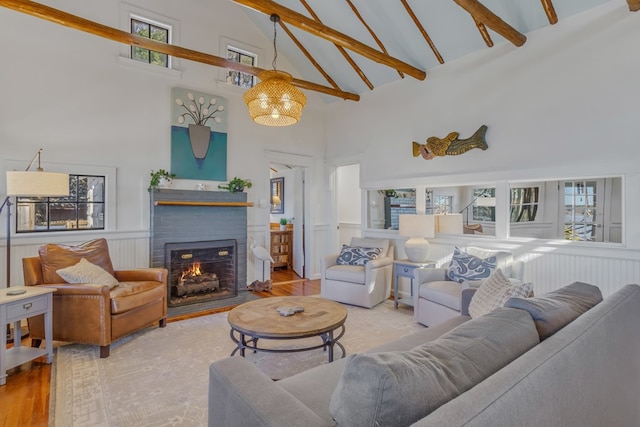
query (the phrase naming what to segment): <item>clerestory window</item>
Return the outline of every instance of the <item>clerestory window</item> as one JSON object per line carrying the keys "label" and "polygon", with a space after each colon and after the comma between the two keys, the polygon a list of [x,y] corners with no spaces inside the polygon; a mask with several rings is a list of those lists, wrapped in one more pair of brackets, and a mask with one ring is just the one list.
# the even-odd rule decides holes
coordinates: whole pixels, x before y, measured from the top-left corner
{"label": "clerestory window", "polygon": [[[227,44],[227,59],[232,61],[251,66],[256,66],[257,62],[257,55],[254,53],[231,46]],[[253,75],[234,70],[227,69],[226,76],[226,83],[244,88],[252,88],[255,84],[255,78]]]}
{"label": "clerestory window", "polygon": [[[171,43],[171,33],[172,29],[170,25],[150,20],[137,16],[130,17],[130,29],[131,33],[136,35],[167,44]],[[167,68],[171,68],[170,59],[169,55],[137,46],[131,46],[131,59]]]}

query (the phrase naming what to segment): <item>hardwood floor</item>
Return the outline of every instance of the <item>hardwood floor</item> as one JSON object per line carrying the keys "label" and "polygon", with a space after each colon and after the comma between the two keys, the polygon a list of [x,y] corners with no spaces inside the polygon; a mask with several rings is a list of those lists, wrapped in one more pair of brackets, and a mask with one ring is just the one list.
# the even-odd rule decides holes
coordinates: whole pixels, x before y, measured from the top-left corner
{"label": "hardwood floor", "polygon": [[[44,356],[8,371],[8,375],[6,385],[0,387],[0,426],[19,426],[42,427],[48,426],[49,416],[49,402],[51,382],[51,365],[46,364]],[[262,297],[297,295],[312,295],[320,293],[320,280],[303,280],[291,270],[277,270],[272,273],[272,292],[257,292],[256,294]],[[214,310],[172,318],[167,322],[172,322],[214,313],[228,311],[234,307],[227,307]],[[22,341],[22,345],[29,347],[32,341],[28,338]]]}

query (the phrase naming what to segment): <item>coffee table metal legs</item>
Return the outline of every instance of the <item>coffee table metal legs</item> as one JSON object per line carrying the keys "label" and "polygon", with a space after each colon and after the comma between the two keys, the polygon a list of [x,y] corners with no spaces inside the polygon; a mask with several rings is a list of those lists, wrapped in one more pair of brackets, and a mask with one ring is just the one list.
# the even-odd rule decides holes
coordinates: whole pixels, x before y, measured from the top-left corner
{"label": "coffee table metal legs", "polygon": [[[342,358],[346,357],[346,351],[344,347],[339,341],[344,335],[346,330],[344,323],[337,337],[334,337],[334,331],[330,331],[326,333],[318,335],[312,335],[301,337],[289,338],[287,339],[298,339],[318,336],[322,339],[322,343],[318,345],[288,349],[282,349],[264,348],[258,347],[258,342],[260,338],[267,339],[275,339],[270,337],[262,337],[258,335],[254,336],[246,334],[231,328],[230,332],[230,336],[233,342],[236,343],[236,348],[232,351],[231,356],[239,352],[241,357],[245,357],[245,350],[248,349],[254,352],[260,351],[274,353],[288,353],[306,351],[323,348],[322,349],[328,352],[328,362],[334,361],[334,346],[338,346],[342,352]],[[288,338],[282,338],[284,340]]]}

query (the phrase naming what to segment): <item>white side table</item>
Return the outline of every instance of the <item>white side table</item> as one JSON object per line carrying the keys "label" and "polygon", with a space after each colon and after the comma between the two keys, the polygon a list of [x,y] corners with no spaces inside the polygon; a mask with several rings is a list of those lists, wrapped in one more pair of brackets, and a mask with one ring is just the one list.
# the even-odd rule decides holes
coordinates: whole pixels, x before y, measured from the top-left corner
{"label": "white side table", "polygon": [[[52,295],[55,289],[42,287],[22,286],[16,286],[0,290],[0,385],[4,385],[6,381],[6,371],[41,356],[46,355],[46,363],[51,363],[53,359],[52,324],[52,310],[53,304]],[[35,316],[44,313],[45,323],[45,349],[21,346],[21,320]],[[14,322],[14,347],[7,350],[6,334],[7,324]],[[13,292],[23,290],[27,292],[17,295],[9,295]]]}
{"label": "white side table", "polygon": [[[406,305],[413,306],[414,304],[413,299],[414,291],[413,287],[414,283],[414,270],[418,268],[436,268],[436,261],[426,261],[422,263],[418,263],[410,261],[406,259],[394,261],[394,274],[395,278],[394,283],[394,307],[398,309],[398,303],[402,303]],[[411,298],[399,298],[399,278],[401,277],[410,278],[410,292]]]}

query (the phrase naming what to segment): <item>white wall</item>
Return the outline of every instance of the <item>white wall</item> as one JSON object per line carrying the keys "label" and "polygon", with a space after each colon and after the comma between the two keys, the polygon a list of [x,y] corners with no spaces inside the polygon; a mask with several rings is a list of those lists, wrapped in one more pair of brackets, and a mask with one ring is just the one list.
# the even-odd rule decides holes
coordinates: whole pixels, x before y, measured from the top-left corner
{"label": "white wall", "polygon": [[[181,59],[177,73],[158,73],[156,68],[127,66],[119,58],[121,47],[118,43],[0,7],[0,48],[3,58],[0,86],[3,100],[0,104],[0,159],[3,173],[9,163],[28,164],[38,148],[44,148],[43,163],[45,170],[61,169],[70,172],[89,166],[116,168],[115,178],[106,184],[116,187],[116,201],[107,215],[116,217],[115,227],[99,234],[115,240],[149,230],[149,197],[147,191],[150,169],[170,168],[170,88],[178,86],[223,96],[228,100],[228,145],[227,178],[237,176],[252,180],[254,185],[248,192],[248,199],[257,205],[248,211],[249,231],[268,229],[269,205],[258,206],[260,200],[269,200],[268,163],[264,154],[265,150],[303,155],[321,162],[324,154],[324,106],[318,95],[307,91],[308,103],[301,120],[295,127],[269,128],[252,123],[242,98],[243,90],[218,81],[220,74],[217,68]],[[227,0],[193,0],[186,6],[179,1],[131,0],[135,5],[177,21],[180,27],[179,45],[222,57],[219,40],[222,36],[256,46],[264,51],[266,57],[257,65],[269,68],[273,54],[272,41],[265,37],[244,14],[241,7]],[[120,1],[44,1],[54,7],[112,27],[120,28]],[[13,239],[12,282],[21,283],[20,245],[26,245],[24,252],[34,254],[38,243],[57,241],[84,241],[90,234],[68,232],[35,236],[18,235]],[[117,267],[142,267],[147,265],[148,256],[127,258]],[[284,57],[279,55],[278,67],[296,74]],[[177,188],[195,188],[195,182],[176,180]],[[210,182],[207,188],[216,189],[218,182]],[[0,188],[4,188],[4,173],[1,174]],[[323,178],[316,175],[309,178],[313,181]],[[310,199],[319,200],[319,196],[314,193]],[[0,238],[6,234],[2,225]],[[5,214],[0,220],[4,224]]]}
{"label": "white wall", "polygon": [[[409,182],[455,184],[459,181],[476,182],[479,178],[504,179],[548,178],[588,174],[638,172],[640,123],[637,119],[636,77],[640,72],[640,56],[634,54],[640,34],[640,14],[629,12],[624,1],[615,1],[529,34],[526,44],[519,49],[509,44],[502,44],[432,69],[424,82],[408,78],[364,94],[360,103],[334,103],[327,114],[327,158],[335,158],[363,153],[364,187],[399,187]],[[428,161],[412,155],[412,140],[423,144],[429,136],[443,137],[455,130],[466,139],[483,124],[487,125],[488,151],[472,150],[463,155],[438,158]]]}
{"label": "white wall", "polygon": [[360,188],[360,168],[359,164],[339,166],[336,170],[337,194],[337,212],[338,234],[338,250],[344,244],[349,244],[352,237],[360,237],[362,230],[362,196]]}
{"label": "white wall", "polygon": [[[333,103],[327,114],[327,159],[337,159],[362,154],[363,188],[393,188],[458,185],[493,182],[505,198],[510,179],[520,181],[597,176],[624,176],[624,245],[577,246],[538,240],[506,239],[508,224],[505,213],[502,228],[495,231],[498,238],[469,240],[466,236],[456,240],[433,239],[434,254],[450,253],[453,244],[471,244],[510,248],[529,262],[525,277],[544,289],[560,286],[567,280],[593,281],[608,289],[630,282],[640,282],[640,224],[637,213],[640,208],[640,194],[637,187],[640,182],[640,121],[638,115],[637,77],[640,73],[640,57],[637,53],[640,36],[640,13],[630,13],[625,1],[615,0],[602,6],[528,34],[526,44],[520,48],[504,43],[432,69],[423,82],[408,78],[363,94],[360,103]],[[486,151],[475,149],[459,156],[440,157],[429,161],[412,157],[412,140],[423,144],[429,136],[443,137],[456,130],[462,138],[470,137],[483,123],[488,126]],[[367,234],[396,239],[397,233],[367,230]]]}

